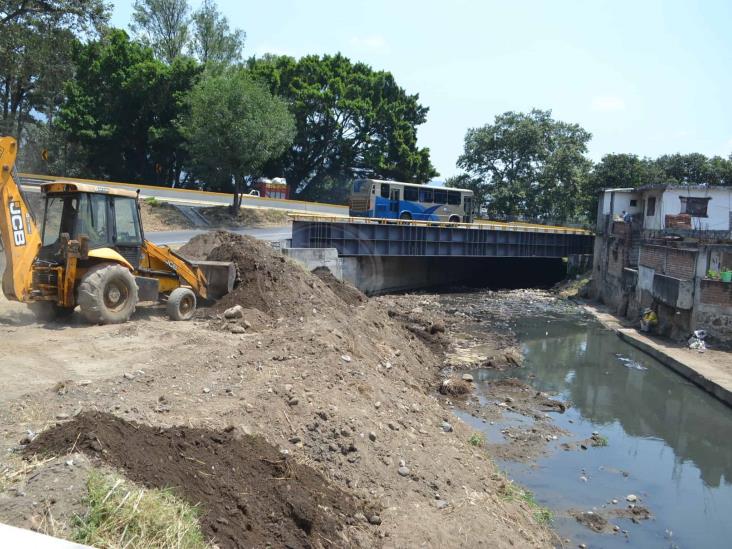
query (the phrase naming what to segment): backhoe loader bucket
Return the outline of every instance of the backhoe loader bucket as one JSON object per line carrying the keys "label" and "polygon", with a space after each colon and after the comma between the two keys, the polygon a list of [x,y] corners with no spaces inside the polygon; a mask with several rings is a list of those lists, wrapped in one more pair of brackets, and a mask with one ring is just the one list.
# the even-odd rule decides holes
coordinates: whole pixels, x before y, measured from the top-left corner
{"label": "backhoe loader bucket", "polygon": [[219,299],[233,290],[237,275],[234,263],[229,262],[207,261],[194,261],[193,264],[201,269],[206,277],[207,285],[207,297],[210,299]]}

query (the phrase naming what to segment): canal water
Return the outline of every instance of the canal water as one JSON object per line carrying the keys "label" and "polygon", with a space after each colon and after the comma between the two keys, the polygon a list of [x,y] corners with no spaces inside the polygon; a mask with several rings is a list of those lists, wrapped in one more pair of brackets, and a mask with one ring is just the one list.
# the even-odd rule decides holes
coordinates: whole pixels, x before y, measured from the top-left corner
{"label": "canal water", "polygon": [[[595,321],[578,312],[570,313],[567,308],[558,312],[549,310],[509,320],[517,334],[525,357],[525,367],[505,372],[478,369],[473,373],[479,395],[485,395],[485,382],[498,377],[518,377],[541,391],[549,392],[572,405],[565,413],[551,414],[556,424],[574,435],[551,442],[547,455],[530,464],[499,461],[499,466],[514,480],[533,492],[539,504],[549,507],[555,516],[553,525],[562,537],[591,547],[696,548],[732,547],[732,410],[643,353],[630,346]],[[595,534],[577,522],[568,511],[592,511],[599,512],[629,534]],[[626,495],[637,495],[639,504],[649,509],[654,518],[638,523],[610,516],[610,510],[627,506]],[[460,418],[483,432],[489,442],[504,442],[500,428],[529,419],[512,414],[507,424],[491,426],[462,413]],[[608,446],[564,452],[560,443],[588,438],[595,431],[608,439]]]}

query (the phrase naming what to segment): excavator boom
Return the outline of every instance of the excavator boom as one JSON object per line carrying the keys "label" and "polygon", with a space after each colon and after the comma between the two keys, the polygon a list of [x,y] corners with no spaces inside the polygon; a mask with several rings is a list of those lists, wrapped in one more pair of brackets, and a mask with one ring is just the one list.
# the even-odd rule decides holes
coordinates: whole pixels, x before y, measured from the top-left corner
{"label": "excavator boom", "polygon": [[32,266],[41,246],[42,239],[32,212],[15,177],[14,165],[17,154],[17,141],[10,137],[0,137],[0,198],[2,210],[0,214],[0,234],[5,255],[5,268],[2,279],[2,291],[9,300],[28,301],[32,281]]}

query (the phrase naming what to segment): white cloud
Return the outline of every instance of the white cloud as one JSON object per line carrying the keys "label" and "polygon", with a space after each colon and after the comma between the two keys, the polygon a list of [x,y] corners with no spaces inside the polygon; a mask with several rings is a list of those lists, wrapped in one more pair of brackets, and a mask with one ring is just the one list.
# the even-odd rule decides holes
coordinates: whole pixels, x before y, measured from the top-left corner
{"label": "white cloud", "polygon": [[597,96],[592,99],[592,109],[597,111],[608,112],[619,111],[625,109],[625,103],[622,98],[615,96]]}
{"label": "white cloud", "polygon": [[389,49],[385,37],[381,35],[369,35],[365,36],[355,36],[350,39],[350,45],[359,49],[379,53],[386,53]]}

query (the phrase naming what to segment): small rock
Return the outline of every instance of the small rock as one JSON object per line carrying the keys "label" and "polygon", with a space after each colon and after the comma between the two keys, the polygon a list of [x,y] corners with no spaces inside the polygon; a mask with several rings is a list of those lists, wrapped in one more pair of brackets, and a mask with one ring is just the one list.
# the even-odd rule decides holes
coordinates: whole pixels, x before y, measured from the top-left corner
{"label": "small rock", "polygon": [[380,525],[382,521],[379,515],[372,515],[368,517],[368,522],[373,525]]}
{"label": "small rock", "polygon": [[252,323],[247,320],[243,320],[243,326],[247,329],[251,329],[252,327]]}
{"label": "small rock", "polygon": [[449,504],[446,500],[439,499],[435,502],[437,509],[441,510],[447,508]]}
{"label": "small rock", "polygon": [[618,500],[616,499],[612,499],[611,502],[613,504],[617,504],[618,502]]}
{"label": "small rock", "polygon": [[301,438],[298,436],[294,436],[289,439],[289,443],[296,444],[300,442],[301,442]]}
{"label": "small rock", "polygon": [[376,434],[372,431],[373,432],[369,432],[368,436],[371,441],[374,442],[376,441]]}
{"label": "small rock", "polygon": [[299,403],[299,399],[295,397],[288,399],[288,405],[293,406],[297,405]]}
{"label": "small rock", "polygon": [[69,415],[65,413],[60,413],[55,416],[57,420],[65,420],[69,418]]}
{"label": "small rock", "polygon": [[630,494],[626,496],[626,501],[630,502],[632,503],[637,501],[637,496],[633,494]]}
{"label": "small rock", "polygon": [[123,374],[123,377],[126,379],[131,380],[135,379],[135,378],[134,374],[127,372]]}
{"label": "small rock", "polygon": [[284,386],[284,390],[287,394],[288,393],[292,392],[293,388],[293,385],[291,384],[285,384]]}
{"label": "small rock", "polygon": [[405,467],[406,465],[406,461],[404,459],[400,459],[399,462],[399,466],[401,467]]}
{"label": "small rock", "polygon": [[579,549],[586,549],[587,545],[585,543],[581,543],[578,545]]}
{"label": "small rock", "polygon": [[203,388],[203,393],[206,394],[210,393],[210,388],[206,387]]}
{"label": "small rock", "polygon": [[246,328],[243,326],[237,325],[235,325],[230,328],[230,332],[233,334],[241,334],[246,333]]}
{"label": "small rock", "polygon": [[374,403],[374,407],[377,409],[379,409],[381,407],[382,403],[379,401],[378,401]]}
{"label": "small rock", "polygon": [[394,431],[398,431],[399,429],[399,428],[395,423],[391,422],[390,421],[387,425],[389,428],[390,429]]}
{"label": "small rock", "polygon": [[462,379],[463,380],[469,382],[473,382],[474,380],[473,376],[471,374],[465,373],[461,375]]}
{"label": "small rock", "polygon": [[398,474],[403,477],[405,477],[409,476],[410,472],[410,470],[409,468],[405,466],[401,466],[398,470]]}
{"label": "small rock", "polygon": [[451,432],[453,431],[453,427],[449,422],[445,421],[442,424],[442,430],[447,433]]}
{"label": "small rock", "polygon": [[66,462],[65,460],[65,465],[69,467],[73,467],[74,465],[74,461],[72,460],[67,460]]}
{"label": "small rock", "polygon": [[437,320],[431,324],[429,328],[429,333],[431,334],[444,333],[446,328],[445,323],[441,320]]}
{"label": "small rock", "polygon": [[244,315],[244,308],[240,305],[236,305],[230,308],[229,308],[224,311],[224,318],[229,319],[242,318]]}
{"label": "small rock", "polygon": [[366,522],[367,520],[366,516],[362,513],[359,512],[354,514],[353,518],[358,521],[362,522]]}
{"label": "small rock", "polygon": [[341,358],[344,362],[349,363],[353,360],[352,359],[351,356],[347,355],[342,355]]}
{"label": "small rock", "polygon": [[390,370],[392,368],[392,364],[391,363],[387,361],[384,365],[385,369]]}

